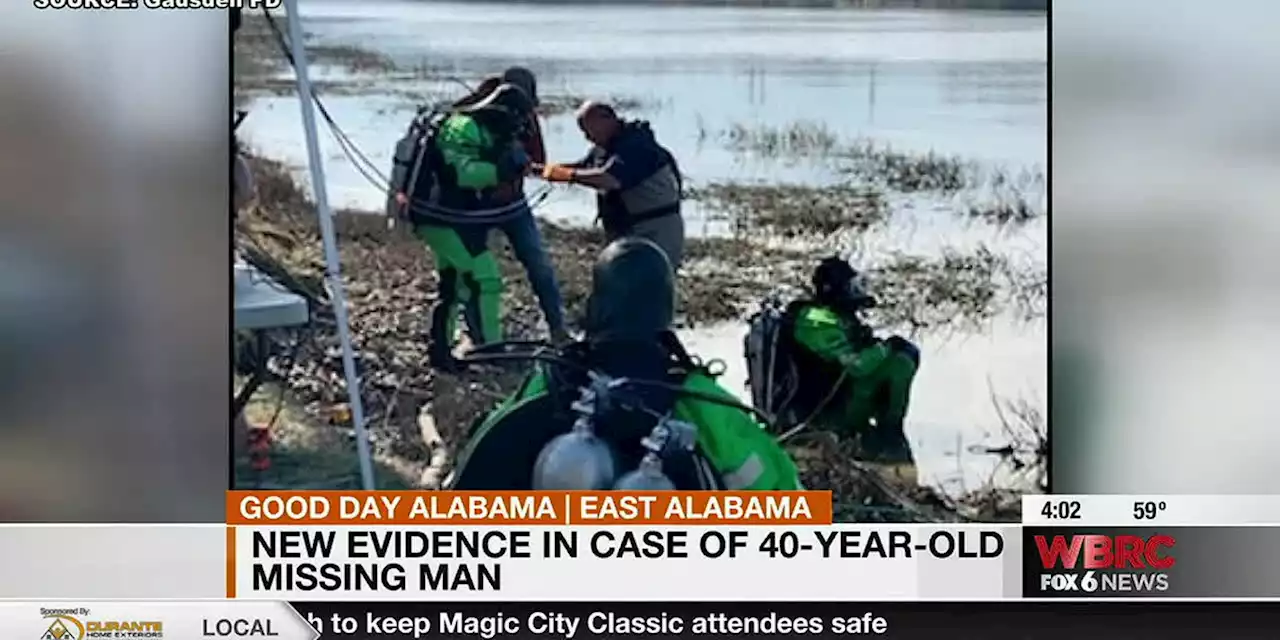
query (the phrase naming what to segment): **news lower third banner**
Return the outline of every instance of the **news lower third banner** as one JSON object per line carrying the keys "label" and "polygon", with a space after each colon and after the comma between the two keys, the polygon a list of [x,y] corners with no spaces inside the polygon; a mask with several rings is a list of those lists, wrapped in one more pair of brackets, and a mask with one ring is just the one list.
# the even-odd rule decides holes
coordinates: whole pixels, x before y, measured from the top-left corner
{"label": "news lower third banner", "polygon": [[825,492],[754,493],[672,492],[637,493],[471,494],[458,492],[354,493],[329,492],[287,495],[246,493],[235,496],[228,513],[226,597],[287,600],[588,601],[704,601],[708,595],[735,600],[817,600],[981,598],[1018,597],[1021,588],[1017,526],[960,525],[831,525],[830,495]]}
{"label": "news lower third banner", "polygon": [[830,494],[824,492],[680,493],[267,492],[229,495],[226,524],[0,524],[0,598],[31,600],[212,598],[267,601],[600,602],[699,602],[708,600],[827,602],[1049,598],[1280,598],[1280,527],[1257,519],[1280,518],[1280,500],[1259,499],[1254,513],[1243,500],[1219,517],[1251,517],[1250,526],[1194,524],[1193,502],[1182,496],[1154,501],[1107,495],[1102,506],[1061,496],[1042,497],[1045,525],[923,524],[832,524]]}

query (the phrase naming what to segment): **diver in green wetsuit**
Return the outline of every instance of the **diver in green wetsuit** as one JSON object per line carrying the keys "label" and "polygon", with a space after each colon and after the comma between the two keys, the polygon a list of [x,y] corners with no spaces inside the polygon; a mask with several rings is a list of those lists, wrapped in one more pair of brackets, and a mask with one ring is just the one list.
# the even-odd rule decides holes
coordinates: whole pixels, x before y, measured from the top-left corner
{"label": "diver in green wetsuit", "polygon": [[900,336],[878,339],[859,316],[862,311],[876,305],[876,300],[863,289],[858,273],[843,259],[832,257],[822,261],[813,274],[814,299],[795,301],[788,307],[783,324],[783,348],[795,364],[800,394],[794,401],[817,415],[813,422],[848,436],[860,438],[862,457],[868,461],[894,465],[914,465],[911,449],[904,433],[904,423],[910,399],[910,391],[920,360],[919,349]]}
{"label": "diver in green wetsuit", "polygon": [[[789,456],[757,420],[717,383],[711,371],[689,356],[671,329],[675,303],[674,274],[664,251],[649,240],[629,236],[611,243],[602,253],[593,271],[593,286],[584,323],[585,339],[559,350],[557,358],[569,364],[540,364],[515,394],[477,424],[462,454],[450,487],[462,490],[526,490],[534,488],[612,489],[608,475],[576,487],[567,478],[587,477],[571,467],[576,460],[562,457],[559,469],[546,469],[538,458],[551,441],[568,432],[582,415],[583,392],[601,377],[661,381],[665,386],[636,386],[610,401],[595,400],[598,410],[593,414],[594,434],[606,443],[612,460],[606,466],[619,476],[637,468],[646,451],[644,443],[660,416],[670,416],[694,428],[687,449],[663,458],[663,471],[676,489],[789,490],[800,488],[797,469]],[[578,461],[587,466],[595,464],[586,451]],[[691,397],[697,393],[717,400]]]}
{"label": "diver in green wetsuit", "polygon": [[[437,196],[438,206],[455,211],[491,211],[518,201],[520,179],[527,171],[529,160],[518,141],[523,124],[529,120],[534,105],[525,93],[516,86],[502,83],[485,95],[467,97],[444,119],[434,137]],[[501,302],[503,286],[496,258],[487,246],[491,227],[486,224],[442,224],[429,220],[415,226],[415,233],[432,249],[439,274],[439,298],[432,316],[430,360],[434,366],[451,370],[456,365],[452,355],[460,306],[474,345],[496,342],[502,339]]]}

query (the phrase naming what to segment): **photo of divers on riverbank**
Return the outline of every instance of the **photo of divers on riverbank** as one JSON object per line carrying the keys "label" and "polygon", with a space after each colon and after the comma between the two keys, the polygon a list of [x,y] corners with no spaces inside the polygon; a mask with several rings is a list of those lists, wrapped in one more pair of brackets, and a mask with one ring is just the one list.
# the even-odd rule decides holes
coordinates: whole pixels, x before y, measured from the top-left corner
{"label": "photo of divers on riverbank", "polygon": [[[628,403],[658,406],[657,417],[619,419],[634,448],[597,459],[572,450],[615,481],[656,453],[640,442],[667,415],[674,444],[683,425],[726,433],[735,446],[699,451],[703,471],[664,471],[679,486],[831,489],[840,521],[1016,520],[1020,495],[1046,487],[1046,153],[1047,67],[1044,14],[812,9],[577,7],[421,2],[303,3],[301,19],[321,121],[319,125],[364,411],[379,487],[435,489],[455,487],[469,457],[483,458],[487,434],[515,433],[499,405],[539,395],[531,385],[583,393],[593,380],[558,361],[586,363],[615,380],[641,377],[609,363],[647,361],[628,346],[644,333],[668,363],[682,371],[677,389],[621,389]],[[309,301],[307,326],[271,332],[269,341],[244,340],[236,362],[243,376],[262,363],[271,373],[238,420],[238,488],[345,488],[357,484],[354,430],[317,226],[293,73],[273,21],[247,11],[234,39],[236,99],[247,114],[237,132],[254,195],[235,220],[239,256]],[[569,336],[554,336],[515,239],[498,229],[479,241],[498,289],[490,290],[504,347],[491,350],[472,334],[466,303],[483,292],[461,280],[453,353],[466,367],[433,367],[431,329],[449,272],[410,216],[386,216],[395,145],[419,113],[443,113],[449,130],[506,150],[529,133],[499,118],[537,119],[544,155],[484,152],[496,185],[520,176],[510,201],[526,201],[562,303]],[[643,209],[644,197],[626,195],[665,165],[663,151],[678,169],[683,256],[664,272],[649,255],[666,255],[661,239],[603,228],[594,221],[608,199]],[[753,361],[749,336],[770,304],[778,310],[775,345],[831,364],[823,394],[787,420],[783,379],[813,380],[779,364],[763,367],[778,378],[762,391],[759,353]],[[485,183],[460,180],[466,149],[442,147],[449,187],[485,194],[462,210],[483,213],[504,206]],[[611,138],[587,103],[607,104],[623,126],[644,126],[653,143]],[[500,76],[514,66],[536,75],[536,96]],[[537,467],[554,429],[520,455]],[[886,424],[898,424],[900,444],[867,437]],[[484,79],[495,76],[509,93],[478,95]],[[559,430],[568,431],[578,416],[566,402],[545,411],[568,414]],[[467,479],[477,488],[510,482],[489,476]],[[809,60],[814,44],[823,44],[824,58]],[[761,459],[764,476],[746,473]],[[713,52],[701,43],[719,32]]]}

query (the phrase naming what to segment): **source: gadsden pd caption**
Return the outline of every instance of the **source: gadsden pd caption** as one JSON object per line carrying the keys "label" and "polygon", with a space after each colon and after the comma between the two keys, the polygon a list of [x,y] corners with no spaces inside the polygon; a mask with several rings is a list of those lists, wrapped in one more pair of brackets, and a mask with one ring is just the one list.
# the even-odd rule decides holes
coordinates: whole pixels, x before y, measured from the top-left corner
{"label": "source: gadsden pd caption", "polygon": [[173,10],[206,9],[218,10],[241,9],[277,9],[283,7],[283,0],[32,0],[33,8],[40,9],[88,10],[125,10],[148,9]]}

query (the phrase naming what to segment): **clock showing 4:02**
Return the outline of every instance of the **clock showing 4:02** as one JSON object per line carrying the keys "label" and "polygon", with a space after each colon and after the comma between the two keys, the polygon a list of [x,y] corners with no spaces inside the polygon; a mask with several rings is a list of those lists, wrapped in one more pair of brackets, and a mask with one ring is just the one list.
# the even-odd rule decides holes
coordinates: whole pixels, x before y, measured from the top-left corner
{"label": "clock showing 4:02", "polygon": [[1075,500],[1061,500],[1057,501],[1049,501],[1044,504],[1041,510],[1041,516],[1048,519],[1069,520],[1080,519],[1080,502]]}

